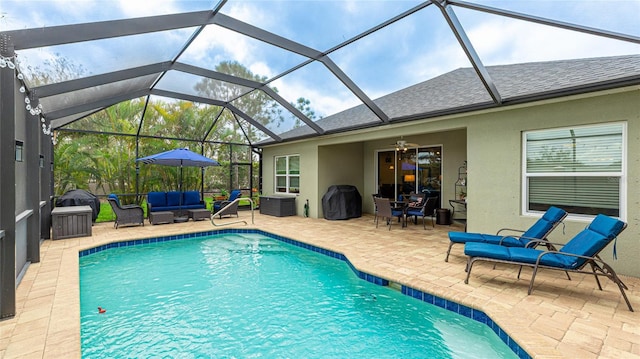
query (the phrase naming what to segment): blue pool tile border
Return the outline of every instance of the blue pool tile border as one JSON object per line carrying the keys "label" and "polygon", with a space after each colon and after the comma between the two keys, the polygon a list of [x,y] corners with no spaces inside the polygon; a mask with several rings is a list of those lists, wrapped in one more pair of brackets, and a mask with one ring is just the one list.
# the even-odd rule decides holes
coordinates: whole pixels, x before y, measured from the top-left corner
{"label": "blue pool tile border", "polygon": [[[120,242],[114,242],[79,251],[79,258],[109,249],[156,243],[193,238],[225,234],[260,234],[273,239],[344,261],[359,278],[381,286],[389,286],[388,280],[361,271],[355,268],[345,255],[340,253],[267,232],[256,229],[248,229],[232,228],[166,236],[131,240]],[[483,311],[469,307],[405,285],[401,285],[401,293],[414,298],[464,316],[486,325],[521,359],[530,359],[533,358],[497,324],[487,315]]]}

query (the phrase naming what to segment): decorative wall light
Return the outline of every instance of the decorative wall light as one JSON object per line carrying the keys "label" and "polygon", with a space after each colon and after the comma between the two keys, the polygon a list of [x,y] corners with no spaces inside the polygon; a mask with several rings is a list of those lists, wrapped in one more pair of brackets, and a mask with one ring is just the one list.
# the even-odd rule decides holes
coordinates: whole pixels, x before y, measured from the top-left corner
{"label": "decorative wall light", "polygon": [[24,145],[23,141],[16,140],[15,143],[15,161],[18,162],[22,162],[23,160],[23,151]]}
{"label": "decorative wall light", "polygon": [[16,66],[15,65],[13,61],[13,57],[5,57],[0,55],[0,68],[4,68],[7,67],[10,69],[15,69]]}
{"label": "decorative wall light", "polygon": [[27,88],[24,81],[24,77],[22,73],[20,73],[18,65],[16,66],[17,60],[16,56],[7,57],[0,55],[0,68],[4,68],[8,67],[9,69],[16,70],[16,76],[20,83],[19,92],[24,94],[25,98],[24,99],[26,109],[32,116],[39,116],[40,120],[42,123],[42,128],[43,134],[52,136],[53,132],[50,125],[48,126],[45,125],[45,119],[41,116],[43,107],[40,103],[36,104],[37,99],[35,93],[31,93]]}

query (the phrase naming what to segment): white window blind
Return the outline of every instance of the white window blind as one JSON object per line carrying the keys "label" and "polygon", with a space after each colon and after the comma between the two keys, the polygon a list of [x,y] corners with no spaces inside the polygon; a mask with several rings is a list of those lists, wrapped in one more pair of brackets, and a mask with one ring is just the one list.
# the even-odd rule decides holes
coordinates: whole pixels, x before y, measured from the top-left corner
{"label": "white window blind", "polygon": [[527,132],[523,134],[525,160],[524,181],[526,211],[544,211],[550,206],[558,206],[573,214],[592,215],[600,213],[620,217],[622,182],[624,174],[624,151],[625,125],[620,123],[586,126]]}

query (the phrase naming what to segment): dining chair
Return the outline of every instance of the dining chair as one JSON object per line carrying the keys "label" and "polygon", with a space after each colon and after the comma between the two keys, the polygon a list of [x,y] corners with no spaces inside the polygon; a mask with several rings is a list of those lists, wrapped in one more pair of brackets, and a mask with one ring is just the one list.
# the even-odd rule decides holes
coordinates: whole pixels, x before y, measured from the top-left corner
{"label": "dining chair", "polygon": [[390,230],[391,229],[392,219],[395,217],[397,217],[401,223],[404,216],[404,211],[401,209],[395,209],[391,207],[391,204],[388,198],[374,197],[374,201],[377,209],[377,214],[375,219],[376,227],[377,229],[378,225],[378,219],[382,218],[386,219]]}
{"label": "dining chair", "polygon": [[414,216],[414,223],[418,224],[417,223],[417,218],[422,216],[423,229],[426,229],[425,221],[425,217],[431,217],[432,227],[435,227],[434,221],[435,213],[438,202],[438,197],[429,197],[424,201],[422,202],[422,206],[418,207],[409,207],[406,212],[406,218]]}

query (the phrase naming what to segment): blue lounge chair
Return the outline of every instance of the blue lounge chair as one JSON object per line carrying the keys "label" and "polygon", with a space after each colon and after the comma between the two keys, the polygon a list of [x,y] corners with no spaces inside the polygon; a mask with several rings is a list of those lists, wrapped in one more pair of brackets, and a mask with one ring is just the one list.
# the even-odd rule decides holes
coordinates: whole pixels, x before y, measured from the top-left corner
{"label": "blue lounge chair", "polygon": [[[466,282],[467,284],[474,263],[480,261],[512,264],[520,266],[528,266],[534,268],[529,286],[528,294],[531,294],[538,269],[547,269],[565,271],[567,275],[571,272],[593,275],[601,291],[602,289],[598,276],[605,276],[614,282],[618,287],[630,311],[634,311],[624,291],[627,287],[620,279],[612,268],[599,257],[599,253],[625,229],[628,224],[617,219],[600,214],[596,216],[589,226],[579,233],[563,246],[560,250],[553,250],[545,251],[533,248],[509,247],[499,245],[483,243],[466,243],[465,248],[465,253],[468,257]],[[584,270],[588,264],[591,270]],[[615,243],[614,245],[614,258],[615,256]]]}
{"label": "blue lounge chair", "polygon": [[[562,222],[567,215],[567,212],[559,208],[551,206],[540,219],[539,219],[526,231],[508,228],[501,228],[495,235],[489,234],[458,232],[449,232],[450,243],[445,258],[445,262],[448,262],[449,255],[453,244],[463,244],[472,242],[496,244],[512,247],[525,247],[529,245],[537,246],[539,242],[531,242],[532,239],[539,240],[545,240],[550,233]],[[516,232],[520,234],[509,234],[505,232]]]}

